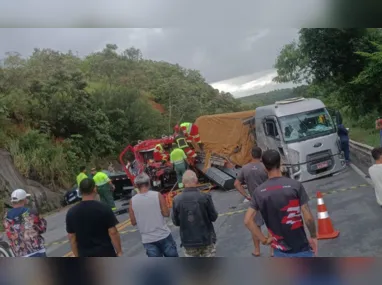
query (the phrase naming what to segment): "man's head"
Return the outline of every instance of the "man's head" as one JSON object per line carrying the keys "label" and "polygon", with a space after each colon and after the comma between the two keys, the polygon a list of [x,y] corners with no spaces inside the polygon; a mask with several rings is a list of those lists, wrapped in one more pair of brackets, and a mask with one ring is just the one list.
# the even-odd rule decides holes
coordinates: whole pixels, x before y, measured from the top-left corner
{"label": "man's head", "polygon": [[264,165],[268,172],[273,171],[280,170],[281,158],[279,152],[275,150],[271,149],[265,151],[262,156],[262,161]]}
{"label": "man's head", "polygon": [[252,148],[251,155],[252,153],[252,158],[256,160],[260,160],[262,156],[262,149],[259,147],[255,146]]}
{"label": "man's head", "polygon": [[31,196],[30,194],[27,194],[25,190],[21,189],[16,189],[18,190],[14,190],[11,195],[11,202],[13,207],[21,207],[26,205],[28,201],[27,202],[27,198]]}
{"label": "man's head", "polygon": [[150,178],[145,172],[142,172],[135,178],[134,182],[136,186],[139,190],[139,192],[144,192],[149,190],[150,186]]}
{"label": "man's head", "polygon": [[80,182],[79,189],[80,192],[83,197],[86,196],[88,197],[96,194],[96,186],[94,180],[89,178],[85,178]]}
{"label": "man's head", "polygon": [[81,166],[80,168],[80,172],[81,172],[85,173],[86,171],[86,166]]}
{"label": "man's head", "polygon": [[96,168],[92,168],[91,170],[91,174],[94,175],[95,175],[97,171]]}
{"label": "man's head", "polygon": [[377,163],[381,163],[382,161],[382,148],[380,147],[376,147],[378,148],[374,148],[371,152],[371,154],[373,158],[376,162]]}
{"label": "man's head", "polygon": [[187,170],[183,175],[182,180],[182,182],[186,188],[192,187],[196,187],[197,183],[198,183],[198,179],[195,172],[191,170]]}

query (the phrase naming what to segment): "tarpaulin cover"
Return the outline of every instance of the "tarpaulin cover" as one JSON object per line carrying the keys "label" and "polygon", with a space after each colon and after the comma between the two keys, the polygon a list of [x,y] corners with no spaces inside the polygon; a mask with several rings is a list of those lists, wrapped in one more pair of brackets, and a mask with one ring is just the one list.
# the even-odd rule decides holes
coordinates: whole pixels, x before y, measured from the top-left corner
{"label": "tarpaulin cover", "polygon": [[205,150],[229,159],[234,164],[241,166],[247,163],[251,160],[251,150],[255,143],[253,136],[252,136],[249,124],[245,125],[244,126],[243,121],[252,117],[255,115],[255,110],[247,111],[241,112],[202,116],[197,119],[195,123],[198,127],[200,136]]}

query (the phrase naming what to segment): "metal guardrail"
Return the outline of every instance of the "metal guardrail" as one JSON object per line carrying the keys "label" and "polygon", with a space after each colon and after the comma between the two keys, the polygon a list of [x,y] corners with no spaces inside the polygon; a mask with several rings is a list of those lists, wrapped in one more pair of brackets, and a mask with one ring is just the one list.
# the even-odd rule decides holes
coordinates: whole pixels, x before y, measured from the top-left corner
{"label": "metal guardrail", "polygon": [[350,158],[353,164],[359,168],[366,174],[368,174],[368,170],[370,166],[374,164],[374,161],[371,155],[371,151],[374,147],[361,143],[357,142],[353,140],[350,140]]}
{"label": "metal guardrail", "polygon": [[350,140],[350,145],[351,147],[360,151],[364,153],[366,153],[370,155],[370,151],[374,148],[368,145],[357,142],[353,140]]}

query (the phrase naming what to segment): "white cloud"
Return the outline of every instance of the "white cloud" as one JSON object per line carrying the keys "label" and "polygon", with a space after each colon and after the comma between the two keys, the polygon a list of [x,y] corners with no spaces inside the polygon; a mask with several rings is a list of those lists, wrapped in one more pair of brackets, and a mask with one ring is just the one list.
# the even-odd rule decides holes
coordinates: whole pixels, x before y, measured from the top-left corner
{"label": "white cloud", "polygon": [[276,89],[289,88],[296,86],[291,83],[281,84],[271,81],[278,73],[274,70],[269,70],[261,74],[255,74],[244,76],[234,78],[218,82],[212,83],[211,86],[218,90],[228,92],[232,94],[237,98],[255,94],[259,93],[268,92]]}

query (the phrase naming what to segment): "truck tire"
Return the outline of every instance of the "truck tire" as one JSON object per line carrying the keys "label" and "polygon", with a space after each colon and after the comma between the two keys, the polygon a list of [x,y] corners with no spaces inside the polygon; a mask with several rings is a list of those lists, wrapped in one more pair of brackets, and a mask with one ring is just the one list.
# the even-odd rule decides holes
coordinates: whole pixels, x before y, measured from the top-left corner
{"label": "truck tire", "polygon": [[0,258],[3,257],[13,257],[15,256],[12,250],[8,244],[8,243],[4,241],[0,241]]}

